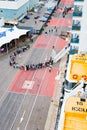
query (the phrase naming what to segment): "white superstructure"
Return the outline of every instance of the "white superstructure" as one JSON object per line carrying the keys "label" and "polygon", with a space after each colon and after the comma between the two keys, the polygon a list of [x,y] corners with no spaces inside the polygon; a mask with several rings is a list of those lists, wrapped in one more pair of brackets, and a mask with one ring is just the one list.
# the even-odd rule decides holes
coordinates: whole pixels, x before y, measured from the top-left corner
{"label": "white superstructure", "polygon": [[79,48],[80,53],[81,52],[86,51],[87,53],[87,0],[84,1],[83,9],[83,13],[81,25],[80,37]]}

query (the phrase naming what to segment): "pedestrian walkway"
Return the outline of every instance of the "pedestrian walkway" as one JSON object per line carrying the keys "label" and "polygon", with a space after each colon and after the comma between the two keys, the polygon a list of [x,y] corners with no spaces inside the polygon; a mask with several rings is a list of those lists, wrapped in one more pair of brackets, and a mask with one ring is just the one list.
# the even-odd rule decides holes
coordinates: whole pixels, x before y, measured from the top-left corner
{"label": "pedestrian walkway", "polygon": [[71,27],[72,25],[72,19],[62,18],[58,19],[60,18],[53,18],[48,24],[48,26],[66,26]]}
{"label": "pedestrian walkway", "polygon": [[[56,78],[56,82],[55,86],[56,86],[53,97],[52,96],[52,101],[50,107],[47,120],[46,122],[45,129],[43,130],[55,130],[56,128],[56,122],[58,122],[57,115],[58,117],[58,112],[57,114],[58,111],[59,99],[62,95],[61,96],[61,91],[62,85],[64,81],[64,76],[66,68],[67,54],[58,62],[60,63],[58,67],[59,71],[59,72]],[[69,1],[66,2],[66,3],[63,3],[63,1],[61,2],[59,7],[61,7],[61,4],[63,6],[67,6],[68,5],[69,7],[69,4],[71,5],[70,6],[73,4],[73,2]],[[71,21],[71,25],[68,25],[69,26],[72,26],[72,23]],[[63,24],[62,22],[62,26],[64,26],[65,23]],[[53,24],[53,23],[51,23],[51,27]],[[50,26],[50,23],[47,24]],[[53,25],[56,26],[60,26],[58,25]],[[69,3],[68,4],[67,2],[71,2]],[[57,22],[53,22],[55,23]],[[67,25],[65,25],[66,27]],[[61,22],[60,23],[61,25]]]}
{"label": "pedestrian walkway", "polygon": [[64,79],[64,75],[66,67],[67,53],[64,58],[60,59],[62,60],[60,61],[58,66],[60,67],[58,68],[58,70],[59,68],[58,73],[55,78],[55,88],[54,93],[51,99],[51,102],[49,110],[48,115],[46,122],[45,129],[43,130],[55,130],[55,126],[58,112],[57,114],[58,110],[59,102],[59,100],[61,96],[61,90]]}
{"label": "pedestrian walkway", "polygon": [[[48,34],[41,34],[37,39],[34,46],[36,48],[41,48],[52,49],[53,46],[55,46],[55,48],[58,52],[59,51],[62,49],[68,44],[67,41],[66,41],[63,39],[57,36],[55,36],[51,35],[51,36]],[[53,33],[52,31],[51,33]]]}

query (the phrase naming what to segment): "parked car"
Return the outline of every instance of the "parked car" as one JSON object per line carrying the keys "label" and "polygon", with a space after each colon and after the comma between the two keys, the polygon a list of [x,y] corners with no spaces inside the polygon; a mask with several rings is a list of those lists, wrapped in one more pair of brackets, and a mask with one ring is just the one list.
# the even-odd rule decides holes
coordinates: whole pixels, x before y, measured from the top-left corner
{"label": "parked car", "polygon": [[34,19],[38,19],[40,16],[36,15],[38,16],[34,16]]}
{"label": "parked car", "polygon": [[25,20],[23,19],[18,22],[22,23],[25,23]]}
{"label": "parked car", "polygon": [[23,18],[28,19],[29,19],[31,18],[27,15]]}

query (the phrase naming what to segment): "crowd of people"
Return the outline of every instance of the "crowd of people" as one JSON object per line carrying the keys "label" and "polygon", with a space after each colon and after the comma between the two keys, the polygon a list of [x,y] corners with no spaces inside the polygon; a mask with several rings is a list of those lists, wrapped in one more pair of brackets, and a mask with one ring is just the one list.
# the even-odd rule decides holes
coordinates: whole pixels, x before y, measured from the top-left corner
{"label": "crowd of people", "polygon": [[[31,64],[23,65],[19,65],[16,61],[16,57],[17,53],[15,52],[13,52],[10,56],[10,58],[9,63],[11,67],[12,65],[14,69],[15,68],[21,69],[26,71],[29,70],[35,70],[47,67],[49,67],[49,72],[51,72],[53,63],[53,58],[51,57],[50,56],[49,60],[45,60],[45,62],[41,63],[41,62],[37,64]],[[52,46],[52,49],[54,49],[54,46]]]}
{"label": "crowd of people", "polygon": [[16,63],[15,57],[16,59],[16,54],[14,51],[11,56],[10,54],[10,61],[9,62],[10,66],[13,66],[13,68],[18,68],[26,71],[29,70],[35,70],[47,67],[49,67],[49,68],[50,73],[52,68],[53,62],[53,60],[51,56],[49,60],[44,62],[45,63],[32,64],[22,65],[18,65],[18,63]]}

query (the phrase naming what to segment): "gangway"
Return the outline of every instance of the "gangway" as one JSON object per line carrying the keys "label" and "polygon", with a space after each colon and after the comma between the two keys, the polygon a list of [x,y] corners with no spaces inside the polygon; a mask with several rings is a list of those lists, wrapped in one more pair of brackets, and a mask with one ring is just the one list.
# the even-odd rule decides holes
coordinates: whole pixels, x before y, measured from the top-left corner
{"label": "gangway", "polygon": [[69,52],[70,48],[69,44],[68,46],[64,47],[53,59],[54,63],[58,62],[64,55],[65,57],[65,54]]}

